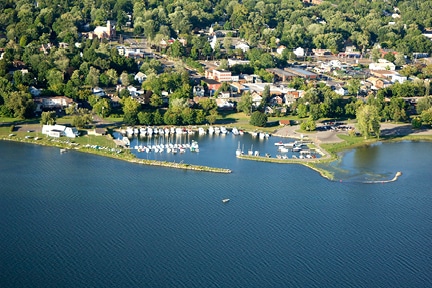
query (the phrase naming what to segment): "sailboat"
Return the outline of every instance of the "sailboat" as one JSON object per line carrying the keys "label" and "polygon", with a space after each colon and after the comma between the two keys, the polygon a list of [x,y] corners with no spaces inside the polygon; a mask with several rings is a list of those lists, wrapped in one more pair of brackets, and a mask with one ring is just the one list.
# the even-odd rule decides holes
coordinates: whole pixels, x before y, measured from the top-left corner
{"label": "sailboat", "polygon": [[236,156],[240,156],[242,154],[242,150],[240,148],[240,142],[238,142],[238,147],[236,151]]}

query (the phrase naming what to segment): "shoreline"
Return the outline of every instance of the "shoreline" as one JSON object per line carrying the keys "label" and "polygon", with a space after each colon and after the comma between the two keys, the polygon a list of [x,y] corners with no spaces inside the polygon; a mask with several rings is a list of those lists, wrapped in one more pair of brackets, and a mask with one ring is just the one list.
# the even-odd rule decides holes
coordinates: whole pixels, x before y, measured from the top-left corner
{"label": "shoreline", "polygon": [[[321,155],[321,158],[311,159],[282,159],[259,156],[241,155],[236,157],[241,159],[282,164],[299,164],[309,168],[317,172],[324,178],[331,181],[335,181],[333,173],[325,169],[316,166],[315,164],[321,163],[325,163],[337,160],[339,156],[337,154],[343,151],[366,145],[370,145],[374,143],[381,142],[420,141],[432,141],[432,129],[427,129],[417,130],[407,129],[407,124],[390,124],[392,129],[396,129],[397,133],[389,133],[383,128],[384,134],[382,138],[363,139],[357,138],[349,138],[346,133],[339,133],[331,131],[323,131],[303,133],[297,132],[298,126],[282,127],[271,134],[277,137],[308,140]],[[74,140],[67,138],[66,141],[44,138],[34,139],[38,137],[24,138],[15,135],[7,137],[4,135],[0,140],[17,142],[54,147],[102,156],[137,164],[195,171],[230,174],[232,170],[225,168],[221,168],[182,163],[153,160],[138,159],[135,155],[128,153],[126,149],[116,148],[111,148],[111,151],[105,150],[91,149],[89,146],[70,142]],[[349,139],[353,139],[357,141],[350,142]],[[401,134],[401,127],[405,129]],[[322,145],[329,146],[323,149]],[[346,135],[342,139],[340,135]],[[112,152],[120,150],[122,152]]]}

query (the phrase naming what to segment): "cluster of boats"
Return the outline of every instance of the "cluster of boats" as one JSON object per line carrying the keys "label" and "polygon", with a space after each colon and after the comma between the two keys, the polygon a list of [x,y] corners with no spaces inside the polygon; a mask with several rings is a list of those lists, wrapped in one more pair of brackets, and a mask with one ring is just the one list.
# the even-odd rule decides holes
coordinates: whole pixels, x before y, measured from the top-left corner
{"label": "cluster of boats", "polygon": [[137,145],[133,148],[135,149],[139,152],[144,152],[148,153],[152,152],[157,153],[163,153],[163,152],[176,154],[179,153],[185,153],[188,149],[192,152],[199,152],[199,147],[198,142],[192,140],[192,143],[179,144],[175,143],[175,144],[170,143],[164,144],[160,144],[146,145],[148,146],[142,145]]}
{"label": "cluster of boats", "polygon": [[282,159],[287,159],[288,157],[285,153],[292,152],[299,152],[298,156],[294,154],[291,157],[294,159],[303,159],[307,158],[309,159],[316,158],[316,155],[311,153],[311,151],[303,141],[299,141],[284,143],[280,141],[275,143],[275,146],[279,147],[277,149],[279,153],[282,153],[282,155],[277,155],[277,158]]}
{"label": "cluster of boats", "polygon": [[211,135],[226,134],[231,133],[234,135],[242,135],[246,132],[240,130],[235,127],[230,130],[224,126],[209,126],[208,128],[202,127],[195,128],[187,127],[166,127],[164,128],[152,127],[143,127],[139,128],[135,127],[126,127],[121,133],[129,137],[134,136],[147,137],[151,137],[157,135],[184,135],[186,134],[193,135],[196,133],[203,135],[207,134]]}

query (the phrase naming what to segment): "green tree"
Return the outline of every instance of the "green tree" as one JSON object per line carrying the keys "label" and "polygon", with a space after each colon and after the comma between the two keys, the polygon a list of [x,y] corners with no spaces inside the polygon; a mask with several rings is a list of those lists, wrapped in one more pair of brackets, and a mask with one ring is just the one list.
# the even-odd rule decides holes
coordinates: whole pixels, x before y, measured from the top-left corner
{"label": "green tree", "polygon": [[356,115],[358,129],[365,139],[369,138],[373,134],[379,138],[380,132],[380,122],[379,113],[377,107],[373,105],[366,104],[358,108]]}
{"label": "green tree", "polygon": [[427,110],[422,111],[421,115],[420,116],[423,124],[426,125],[432,125],[432,108],[430,108]]}
{"label": "green tree", "polygon": [[206,116],[206,118],[207,122],[211,125],[215,123],[218,118],[218,113],[216,109],[214,109],[209,112],[209,115]]}
{"label": "green tree", "polygon": [[301,129],[307,131],[312,131],[316,130],[316,123],[314,119],[310,116],[307,120],[302,122],[300,126]]}
{"label": "green tree", "polygon": [[303,118],[307,117],[308,112],[308,108],[306,104],[300,103],[297,107],[297,112],[296,110],[298,117]]}
{"label": "green tree", "polygon": [[154,92],[150,98],[150,106],[151,106],[155,108],[162,106],[163,102],[162,97],[155,93]]}
{"label": "green tree", "polygon": [[99,99],[93,106],[93,112],[100,116],[104,118],[109,116],[111,113],[111,106],[109,100],[106,98],[101,98],[103,99]]}
{"label": "green tree", "polygon": [[33,117],[35,106],[32,98],[30,94],[22,91],[17,91],[9,93],[11,94],[5,100],[5,104],[6,108],[12,112],[14,117],[21,119],[27,119]]}
{"label": "green tree", "polygon": [[350,79],[347,84],[347,86],[349,94],[354,96],[357,95],[361,86],[360,80],[358,79]]}
{"label": "green tree", "polygon": [[140,124],[145,125],[153,125],[153,114],[152,112],[148,112],[140,111],[138,114],[138,119]]}
{"label": "green tree", "polygon": [[237,104],[237,110],[242,112],[248,115],[251,115],[252,109],[252,97],[250,93],[248,92],[243,94]]}
{"label": "green tree", "polygon": [[156,109],[153,113],[153,124],[155,125],[159,125],[164,124],[164,120],[162,115],[158,109]]}
{"label": "green tree", "polygon": [[432,107],[432,96],[427,96],[420,98],[417,103],[416,108],[418,114],[420,114],[424,111],[427,110]]}
{"label": "green tree", "polygon": [[121,102],[124,115],[123,120],[126,124],[130,125],[134,125],[138,123],[138,118],[137,116],[139,111],[140,105],[136,100],[131,97],[124,97],[126,98],[122,98]]}
{"label": "green tree", "polygon": [[100,71],[96,68],[92,66],[91,66],[87,75],[85,82],[86,84],[91,86],[93,89],[93,87],[97,87],[99,84]]}
{"label": "green tree", "polygon": [[256,111],[251,114],[250,122],[248,122],[252,125],[260,127],[265,127],[267,123],[267,116],[266,114],[259,111]]}
{"label": "green tree", "polygon": [[49,111],[45,112],[42,112],[41,117],[41,122],[39,122],[43,125],[54,125],[56,122],[56,112],[54,111]]}

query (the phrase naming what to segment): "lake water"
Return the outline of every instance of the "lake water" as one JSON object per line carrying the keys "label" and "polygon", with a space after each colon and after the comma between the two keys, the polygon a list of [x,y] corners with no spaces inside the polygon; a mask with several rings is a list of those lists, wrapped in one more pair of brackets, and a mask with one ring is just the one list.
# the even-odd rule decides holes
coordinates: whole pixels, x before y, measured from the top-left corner
{"label": "lake water", "polygon": [[[328,181],[314,171],[299,165],[264,163],[237,159],[234,152],[240,143],[246,151],[252,146],[261,153],[276,155],[275,143],[281,139],[273,137],[263,141],[246,135],[238,137],[228,135],[198,138],[200,153],[164,154],[139,153],[140,158],[163,157],[167,160],[233,169],[232,174],[217,174],[144,166],[77,152],[60,153],[58,148],[42,147],[19,143],[0,142],[0,287],[430,287],[432,282],[432,243],[432,143],[414,142],[378,144],[345,152],[340,162],[329,165],[339,181]],[[393,178],[396,171],[404,172],[398,181],[386,184],[362,184],[364,180],[385,180]],[[222,203],[222,198],[231,198],[229,203]]]}

